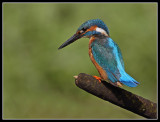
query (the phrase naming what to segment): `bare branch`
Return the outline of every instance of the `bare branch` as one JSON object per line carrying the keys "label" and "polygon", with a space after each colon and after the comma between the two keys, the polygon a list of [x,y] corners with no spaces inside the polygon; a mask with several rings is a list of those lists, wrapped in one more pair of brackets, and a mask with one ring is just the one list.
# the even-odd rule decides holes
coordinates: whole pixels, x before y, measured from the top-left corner
{"label": "bare branch", "polygon": [[100,98],[110,102],[114,104],[130,111],[147,118],[156,119],[157,117],[157,104],[152,102],[151,101],[144,98],[140,96],[134,94],[121,88],[114,86],[109,83],[105,81],[100,82],[90,75],[84,74],[85,73],[81,73],[77,76],[79,77],[75,77],[76,79],[75,84],[80,88]]}

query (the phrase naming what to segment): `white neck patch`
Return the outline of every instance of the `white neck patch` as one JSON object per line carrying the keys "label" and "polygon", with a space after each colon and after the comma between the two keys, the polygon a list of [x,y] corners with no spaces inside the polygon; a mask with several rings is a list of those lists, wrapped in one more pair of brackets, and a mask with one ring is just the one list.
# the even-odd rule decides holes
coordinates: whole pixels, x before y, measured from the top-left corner
{"label": "white neck patch", "polygon": [[108,35],[104,29],[97,27],[96,26],[96,31],[101,33],[105,35],[105,36],[109,36]]}

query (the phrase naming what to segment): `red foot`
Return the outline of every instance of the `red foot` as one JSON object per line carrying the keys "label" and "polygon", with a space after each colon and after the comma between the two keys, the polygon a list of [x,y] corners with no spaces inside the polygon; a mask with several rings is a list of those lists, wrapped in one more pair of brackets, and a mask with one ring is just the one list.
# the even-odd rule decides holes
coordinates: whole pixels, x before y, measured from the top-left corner
{"label": "red foot", "polygon": [[101,82],[101,77],[95,76],[92,77],[96,78],[99,82],[100,84]]}

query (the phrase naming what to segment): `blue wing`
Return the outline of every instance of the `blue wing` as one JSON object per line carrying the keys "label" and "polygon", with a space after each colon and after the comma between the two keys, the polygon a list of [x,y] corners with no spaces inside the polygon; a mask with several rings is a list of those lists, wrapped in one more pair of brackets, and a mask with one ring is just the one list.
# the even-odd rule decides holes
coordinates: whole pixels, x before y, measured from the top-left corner
{"label": "blue wing", "polygon": [[124,68],[124,64],[121,52],[117,44],[110,38],[107,37],[102,39],[101,40],[97,39],[94,40],[91,45],[93,56],[96,61],[106,72],[110,81],[115,82],[119,81],[128,86],[133,87],[137,86],[137,83],[139,83],[135,80],[125,72]]}

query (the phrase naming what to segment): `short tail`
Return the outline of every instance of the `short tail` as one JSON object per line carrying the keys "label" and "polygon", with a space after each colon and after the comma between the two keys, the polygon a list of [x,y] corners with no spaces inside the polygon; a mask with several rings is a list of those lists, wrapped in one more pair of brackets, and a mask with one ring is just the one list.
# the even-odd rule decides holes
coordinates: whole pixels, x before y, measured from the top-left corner
{"label": "short tail", "polygon": [[127,86],[131,87],[135,87],[140,83],[138,82],[125,72],[123,75],[122,77],[121,75],[120,82]]}

